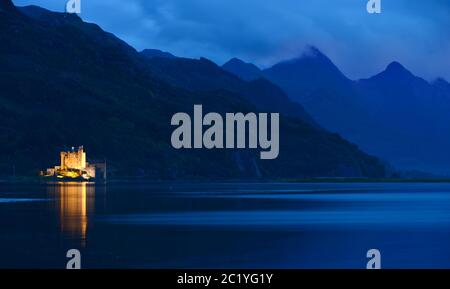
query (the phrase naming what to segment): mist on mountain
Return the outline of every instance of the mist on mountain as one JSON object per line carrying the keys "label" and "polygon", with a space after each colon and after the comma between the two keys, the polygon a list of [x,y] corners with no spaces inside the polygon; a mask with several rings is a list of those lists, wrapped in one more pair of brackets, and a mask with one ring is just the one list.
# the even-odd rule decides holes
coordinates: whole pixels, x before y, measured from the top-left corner
{"label": "mist on mountain", "polygon": [[382,158],[401,170],[419,170],[447,176],[450,172],[450,155],[448,149],[450,142],[450,84],[442,78],[429,82],[415,75],[398,62],[394,61],[387,66],[385,70],[370,78],[353,81],[347,78],[330,59],[313,46],[306,51],[296,58],[282,62],[262,71],[261,75],[281,87],[291,99],[303,105],[308,113],[324,128],[339,133],[368,152]]}

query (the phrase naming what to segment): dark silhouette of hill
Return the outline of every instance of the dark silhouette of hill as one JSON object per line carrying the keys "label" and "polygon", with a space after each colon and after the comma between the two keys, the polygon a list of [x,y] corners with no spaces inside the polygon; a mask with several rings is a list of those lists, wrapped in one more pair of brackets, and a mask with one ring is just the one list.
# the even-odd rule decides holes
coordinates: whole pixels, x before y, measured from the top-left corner
{"label": "dark silhouette of hill", "polygon": [[[319,176],[351,176],[380,177],[386,173],[379,160],[364,153],[341,137],[314,126],[301,116],[300,104],[291,112],[284,106],[289,100],[275,85],[263,80],[248,83],[222,70],[207,60],[195,60],[146,57],[112,34],[106,32],[96,25],[83,22],[78,16],[52,12],[35,6],[13,9],[3,1],[0,12],[0,175],[10,175],[14,166],[18,174],[35,175],[39,169],[58,164],[59,152],[65,146],[84,145],[90,158],[107,159],[110,174],[121,177],[133,176],[157,179],[193,179],[200,178],[217,179],[314,177]],[[260,161],[258,151],[242,150],[176,150],[171,147],[170,134],[174,128],[169,125],[173,114],[180,111],[191,112],[194,104],[203,104],[204,111],[235,112],[261,111],[270,103],[286,110],[281,119],[280,134],[280,154],[278,159],[271,161]]]}
{"label": "dark silhouette of hill", "polygon": [[223,65],[222,66],[223,69],[235,75],[240,77],[245,80],[250,81],[254,80],[260,77],[261,77],[261,70],[255,65],[251,63],[246,63],[243,61],[237,58],[233,58]]}
{"label": "dark silhouette of hill", "polygon": [[247,99],[259,108],[266,111],[273,112],[279,112],[289,116],[298,117],[311,124],[316,125],[312,118],[307,114],[301,105],[290,100],[284,92],[277,86],[265,79],[258,79],[248,82],[241,79],[232,74],[227,72],[210,60],[203,58],[199,59],[177,58],[156,58],[150,57],[147,62],[155,77],[163,79],[172,84],[191,91],[211,91],[225,89]]}
{"label": "dark silhouette of hill", "polygon": [[419,170],[442,174],[450,174],[450,155],[447,151],[450,144],[450,85],[443,78],[431,83],[413,74],[398,62],[393,62],[382,72],[368,79],[353,81],[347,78],[325,55],[315,48],[310,48],[307,52],[295,59],[282,62],[261,72],[261,75],[281,87],[291,99],[301,103],[317,122],[320,125],[327,129],[341,134],[365,150],[386,160],[398,168],[408,170]]}
{"label": "dark silhouette of hill", "polygon": [[0,0],[0,10],[6,11],[9,12],[13,12],[15,11],[15,7],[12,2],[11,0]]}

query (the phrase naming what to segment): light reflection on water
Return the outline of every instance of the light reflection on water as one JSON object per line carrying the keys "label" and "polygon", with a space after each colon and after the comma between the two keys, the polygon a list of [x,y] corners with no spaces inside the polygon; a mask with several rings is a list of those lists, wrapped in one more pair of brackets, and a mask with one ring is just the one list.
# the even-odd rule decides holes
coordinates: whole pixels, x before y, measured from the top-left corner
{"label": "light reflection on water", "polygon": [[85,245],[89,219],[95,212],[95,184],[84,182],[59,182],[52,185],[48,186],[47,190],[49,195],[54,197],[56,201],[59,218],[61,233],[71,238],[80,240],[83,246]]}

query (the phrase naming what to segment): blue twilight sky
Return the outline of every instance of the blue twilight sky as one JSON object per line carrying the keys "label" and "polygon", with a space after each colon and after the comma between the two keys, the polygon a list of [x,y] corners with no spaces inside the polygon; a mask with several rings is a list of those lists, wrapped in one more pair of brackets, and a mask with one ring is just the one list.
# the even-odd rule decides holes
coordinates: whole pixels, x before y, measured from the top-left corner
{"label": "blue twilight sky", "polygon": [[[279,61],[300,55],[306,45],[316,46],[333,60],[338,67],[348,76],[353,79],[367,77],[379,72],[391,61],[398,60],[414,73],[429,80],[441,76],[450,81],[450,0],[382,0],[382,13],[378,15],[369,15],[366,10],[367,0],[81,0],[82,6],[81,17],[86,21],[97,23],[104,29],[115,34],[139,50],[146,48],[155,48],[170,52],[178,56],[198,58],[204,56],[220,64],[235,56],[254,63],[262,67],[266,67]],[[34,4],[58,11],[64,11],[66,0],[12,0],[17,6]]]}

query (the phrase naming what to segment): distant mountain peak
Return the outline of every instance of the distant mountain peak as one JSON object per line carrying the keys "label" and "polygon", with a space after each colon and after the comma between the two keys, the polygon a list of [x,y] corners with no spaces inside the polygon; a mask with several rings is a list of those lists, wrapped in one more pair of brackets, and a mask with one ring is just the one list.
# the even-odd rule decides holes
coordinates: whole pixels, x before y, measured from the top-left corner
{"label": "distant mountain peak", "polygon": [[257,69],[258,70],[260,70],[257,66],[252,63],[246,62],[238,58],[234,57],[227,62],[222,66],[237,65],[241,65],[250,66]]}
{"label": "distant mountain peak", "polygon": [[238,58],[234,57],[230,59],[227,63],[237,63],[244,64],[246,63],[242,60]]}
{"label": "distant mountain peak", "polygon": [[294,92],[287,88],[287,81],[291,82],[293,88],[299,77],[305,80],[306,86],[319,86],[328,81],[333,83],[342,82],[342,83],[350,81],[329,58],[317,48],[314,46],[307,46],[306,48],[299,57],[289,60],[281,62],[264,71],[266,77],[283,87],[291,97],[298,94],[305,94],[298,91]]}
{"label": "distant mountain peak", "polygon": [[409,81],[418,78],[413,74],[401,64],[397,61],[393,61],[387,66],[385,70],[374,76],[369,79],[371,79],[395,81],[401,80],[405,81]]}
{"label": "distant mountain peak", "polygon": [[255,65],[251,63],[245,62],[242,60],[238,58],[234,57],[227,62],[222,66],[223,69],[243,79],[248,81],[256,79],[260,77],[261,76],[261,72],[260,68]]}
{"label": "distant mountain peak", "polygon": [[294,58],[287,62],[301,62],[306,60],[311,61],[325,63],[334,65],[330,59],[316,47],[314,46],[307,46],[298,57]]}
{"label": "distant mountain peak", "polygon": [[238,58],[234,57],[232,58],[228,61],[228,62],[224,64],[224,66],[228,64],[231,64],[246,65],[256,66],[255,67],[257,66],[251,63],[246,62]]}
{"label": "distant mountain peak", "polygon": [[387,66],[386,71],[401,72],[406,72],[410,73],[403,65],[396,61],[393,61]]}
{"label": "distant mountain peak", "polygon": [[274,65],[273,67],[288,65],[295,65],[299,67],[310,67],[308,68],[314,67],[315,69],[319,68],[332,74],[337,75],[341,78],[342,77],[346,78],[342,73],[330,59],[315,46],[307,46],[299,56],[290,60],[283,61],[279,63]]}
{"label": "distant mountain peak", "polygon": [[0,0],[0,10],[7,11],[16,11],[16,9],[14,5],[11,0]]}

